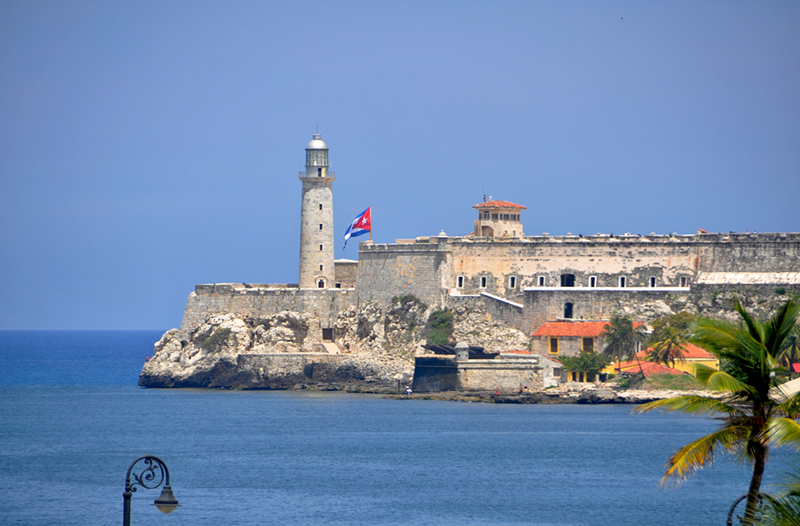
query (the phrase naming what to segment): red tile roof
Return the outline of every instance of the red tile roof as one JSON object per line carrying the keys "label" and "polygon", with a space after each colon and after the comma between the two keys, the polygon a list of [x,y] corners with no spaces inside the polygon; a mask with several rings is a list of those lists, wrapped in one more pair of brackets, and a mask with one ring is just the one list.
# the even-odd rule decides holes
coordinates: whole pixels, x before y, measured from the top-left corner
{"label": "red tile roof", "polygon": [[493,201],[483,202],[475,205],[472,207],[477,209],[486,208],[505,208],[522,209],[526,209],[526,207],[521,205],[506,201],[495,200]]}
{"label": "red tile roof", "polygon": [[791,365],[794,372],[800,373],[800,363],[795,363]]}
{"label": "red tile roof", "polygon": [[635,373],[639,373],[641,363],[641,369],[644,374],[648,378],[655,374],[685,375],[686,373],[682,371],[652,362],[647,362],[625,361],[618,365],[614,363],[614,370],[616,371],[621,367],[621,372]]}
{"label": "red tile roof", "polygon": [[[546,322],[531,336],[576,337],[599,337],[609,323],[606,321],[574,321],[570,322]],[[642,326],[644,322],[639,321],[633,323],[635,329]]]}
{"label": "red tile roof", "polygon": [[[717,358],[714,355],[703,349],[691,343],[686,343],[682,345],[684,349],[683,353],[684,359],[692,359],[696,360],[701,359],[705,359],[712,360]],[[652,348],[648,348],[637,353],[640,359],[643,359]]]}

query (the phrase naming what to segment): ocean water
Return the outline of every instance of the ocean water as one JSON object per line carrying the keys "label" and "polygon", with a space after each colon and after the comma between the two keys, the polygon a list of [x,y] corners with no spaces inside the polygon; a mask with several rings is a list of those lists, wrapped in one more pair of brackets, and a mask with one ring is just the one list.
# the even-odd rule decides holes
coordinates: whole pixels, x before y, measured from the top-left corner
{"label": "ocean water", "polygon": [[[309,392],[142,389],[135,384],[145,355],[151,353],[160,331],[107,332],[0,332],[0,525],[100,525],[121,523],[124,480],[129,463],[142,454],[162,457],[169,468],[173,490],[181,505],[173,514],[162,515],[152,505],[160,490],[140,490],[132,496],[132,524],[163,525],[618,525],[724,525],[729,505],[748,488],[749,470],[724,457],[677,488],[658,487],[664,463],[674,449],[716,428],[712,420],[681,415],[631,415],[631,406],[513,405],[384,399],[380,396]],[[778,449],[767,464],[768,478],[774,479],[789,456]]]}

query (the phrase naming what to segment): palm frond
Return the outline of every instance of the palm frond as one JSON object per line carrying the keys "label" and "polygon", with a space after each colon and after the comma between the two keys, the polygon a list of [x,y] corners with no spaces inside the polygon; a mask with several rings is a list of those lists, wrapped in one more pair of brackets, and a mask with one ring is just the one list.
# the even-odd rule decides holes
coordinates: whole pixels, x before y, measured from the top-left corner
{"label": "palm frond", "polygon": [[800,424],[793,419],[782,417],[773,417],[768,423],[764,433],[769,443],[775,446],[780,446],[784,445],[792,448],[796,451],[800,451]]}
{"label": "palm frond", "polygon": [[725,392],[737,394],[751,394],[753,391],[753,387],[725,372],[703,364],[695,364],[696,378],[702,383],[712,390],[720,392]]}
{"label": "palm frond", "polygon": [[642,405],[634,409],[634,411],[643,413],[658,410],[689,413],[694,415],[723,414],[738,417],[743,417],[744,413],[738,409],[718,399],[696,395],[682,395],[676,397],[653,401]]}
{"label": "palm frond", "polygon": [[779,413],[783,414],[790,418],[795,419],[800,418],[800,391],[792,395],[778,405],[777,409]]}
{"label": "palm frond", "polygon": [[736,452],[740,447],[741,442],[747,431],[743,426],[728,426],[690,443],[678,450],[669,460],[667,464],[668,468],[660,482],[663,486],[672,478],[676,478],[678,483],[693,474],[698,470],[713,462],[715,453],[721,450],[729,452]]}
{"label": "palm frond", "polygon": [[797,316],[800,309],[800,302],[791,300],[779,308],[778,312],[771,318],[767,325],[765,346],[773,357],[777,357],[797,322]]}

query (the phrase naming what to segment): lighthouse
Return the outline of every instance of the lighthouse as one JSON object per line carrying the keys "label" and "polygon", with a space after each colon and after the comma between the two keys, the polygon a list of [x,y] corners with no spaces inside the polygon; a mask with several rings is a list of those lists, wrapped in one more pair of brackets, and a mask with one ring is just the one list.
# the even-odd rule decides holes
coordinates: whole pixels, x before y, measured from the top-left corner
{"label": "lighthouse", "polygon": [[315,134],[306,147],[306,172],[300,172],[299,177],[302,183],[300,256],[299,273],[299,289],[320,289],[333,288],[335,279],[332,183],[335,178],[335,173],[329,171],[328,147],[319,134]]}

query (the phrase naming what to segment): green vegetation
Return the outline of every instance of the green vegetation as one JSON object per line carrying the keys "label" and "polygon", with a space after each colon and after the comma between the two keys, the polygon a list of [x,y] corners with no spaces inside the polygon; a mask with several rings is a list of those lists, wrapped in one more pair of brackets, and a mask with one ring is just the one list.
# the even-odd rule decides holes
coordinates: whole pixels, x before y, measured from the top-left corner
{"label": "green vegetation", "polygon": [[558,357],[566,370],[587,373],[591,379],[610,363],[609,357],[592,352],[586,352],[578,356],[568,356]]}
{"label": "green vegetation", "polygon": [[602,353],[610,359],[633,360],[635,357],[637,361],[636,354],[640,348],[643,342],[645,337],[641,326],[635,330],[631,318],[620,316],[614,313],[614,315],[601,334],[605,339],[606,346]]}
{"label": "green vegetation", "polygon": [[202,350],[209,352],[217,352],[227,341],[232,331],[228,328],[219,327],[201,344]]}
{"label": "green vegetation", "polygon": [[647,347],[652,346],[658,342],[663,341],[673,334],[677,334],[685,341],[691,341],[693,337],[693,326],[697,319],[696,315],[684,311],[679,313],[659,318],[652,322],[653,331],[649,336],[646,343]]}
{"label": "green vegetation", "polygon": [[653,343],[645,358],[646,361],[658,363],[674,368],[675,360],[684,361],[684,353],[686,350],[684,346],[687,342],[686,337],[677,329],[673,327],[666,327],[662,332],[662,339]]}
{"label": "green vegetation", "polygon": [[400,296],[394,296],[391,301],[393,303],[400,303],[403,307],[407,307],[411,304],[415,304],[423,311],[427,309],[427,305],[418,298],[413,294],[408,294]]}
{"label": "green vegetation", "polygon": [[732,364],[731,373],[720,371],[701,364],[696,365],[697,379],[708,388],[726,395],[724,399],[693,395],[685,395],[649,403],[639,407],[638,411],[664,410],[716,416],[723,424],[721,428],[684,446],[670,457],[662,483],[672,478],[682,480],[713,461],[715,452],[725,451],[752,465],[753,470],[742,524],[749,526],[754,524],[762,479],[770,448],[788,444],[800,451],[800,425],[796,420],[800,415],[800,392],[782,401],[770,397],[770,390],[778,385],[775,373],[778,368],[776,358],[796,323],[800,304],[790,301],[780,307],[774,316],[765,322],[753,318],[747,313],[738,300],[734,300],[734,307],[743,320],[739,324],[723,320],[701,319],[696,325],[695,332],[701,345],[718,357]]}
{"label": "green vegetation", "polygon": [[776,289],[776,293],[780,295],[784,295],[786,294],[786,290],[785,287],[779,287]]}
{"label": "green vegetation", "polygon": [[428,330],[427,343],[431,345],[444,345],[451,341],[454,327],[454,313],[449,309],[443,309],[432,312],[429,317],[427,326]]}
{"label": "green vegetation", "polygon": [[664,390],[675,390],[679,391],[694,390],[702,390],[706,387],[690,375],[655,374],[646,380],[645,389]]}
{"label": "green vegetation", "polygon": [[785,483],[781,484],[783,491],[778,495],[771,499],[766,499],[761,503],[760,510],[761,516],[756,523],[765,526],[796,526],[800,525],[800,467],[795,466],[794,473],[790,475]]}

